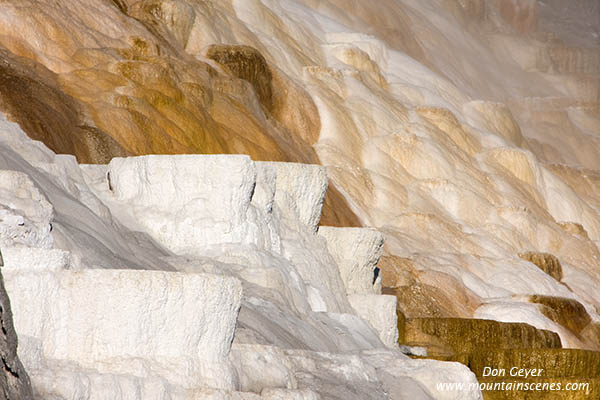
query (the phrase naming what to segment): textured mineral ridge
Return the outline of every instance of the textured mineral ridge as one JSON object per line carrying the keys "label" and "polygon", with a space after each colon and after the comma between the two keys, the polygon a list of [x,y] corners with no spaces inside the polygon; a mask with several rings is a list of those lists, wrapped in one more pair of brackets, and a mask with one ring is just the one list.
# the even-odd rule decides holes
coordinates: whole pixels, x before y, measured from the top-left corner
{"label": "textured mineral ridge", "polygon": [[[479,391],[439,391],[439,382],[475,383],[475,375],[458,363],[409,359],[396,342],[408,336],[446,357],[462,348],[477,366],[489,359],[459,344],[474,343],[487,335],[508,348],[490,353],[489,360],[504,364],[529,357],[555,367],[558,378],[571,360],[581,360],[583,374],[595,374],[596,360],[588,351],[600,349],[600,273],[598,269],[600,230],[600,140],[600,62],[597,1],[435,0],[287,0],[283,1],[101,0],[9,0],[0,2],[0,188],[0,240],[5,262],[3,273],[19,340],[17,350],[37,397],[50,400],[213,399],[481,399]],[[26,376],[14,358],[14,336],[7,327],[7,387],[27,391]],[[551,349],[537,349],[530,337],[551,337]]]}

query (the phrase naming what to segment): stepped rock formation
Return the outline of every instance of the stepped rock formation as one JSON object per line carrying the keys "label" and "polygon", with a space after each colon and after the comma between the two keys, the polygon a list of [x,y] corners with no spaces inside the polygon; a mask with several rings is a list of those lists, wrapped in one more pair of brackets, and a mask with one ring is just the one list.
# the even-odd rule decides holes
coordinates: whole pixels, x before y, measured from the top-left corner
{"label": "stepped rock formation", "polygon": [[480,391],[442,391],[438,382],[475,383],[475,375],[458,363],[407,358],[402,352],[422,355],[424,349],[397,347],[396,342],[427,347],[431,357],[464,362],[479,375],[484,346],[463,349],[455,345],[489,338],[496,347],[486,362],[503,364],[528,358],[555,367],[555,378],[567,378],[568,363],[584,364],[582,377],[594,379],[600,341],[600,161],[600,7],[596,0],[158,0],[8,0],[0,2],[0,241],[6,260],[4,275],[13,306],[20,357],[31,378],[34,395],[50,399],[377,399],[482,399]]}
{"label": "stepped rock formation", "polygon": [[[16,124],[0,120],[0,137],[3,213],[0,241],[4,250],[6,288],[13,304],[15,329],[19,335],[19,355],[30,376],[36,399],[307,399],[336,398],[341,395],[365,399],[397,398],[414,392],[424,399],[481,399],[479,391],[445,393],[435,385],[440,376],[466,383],[476,383],[474,375],[461,364],[409,359],[397,345],[396,297],[381,295],[381,285],[373,282],[375,265],[382,252],[384,236],[372,229],[318,227],[327,188],[327,178],[323,166],[253,161],[247,156],[219,155],[148,156],[113,159],[108,165],[77,165],[73,156],[56,155],[39,142],[30,140]],[[349,261],[338,256],[346,245],[361,264],[354,266],[371,274],[358,274],[361,291],[348,291],[344,278],[350,271]]]}

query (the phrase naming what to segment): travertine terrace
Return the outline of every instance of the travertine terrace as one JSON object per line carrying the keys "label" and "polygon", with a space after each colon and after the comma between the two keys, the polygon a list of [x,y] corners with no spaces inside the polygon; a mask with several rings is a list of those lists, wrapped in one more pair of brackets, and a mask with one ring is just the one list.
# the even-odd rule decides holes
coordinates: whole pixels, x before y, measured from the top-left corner
{"label": "travertine terrace", "polygon": [[[113,159],[109,165],[78,165],[73,157],[56,155],[40,143],[30,140],[17,126],[4,120],[1,127],[4,216],[2,221],[3,269],[19,341],[18,354],[30,376],[35,397],[58,399],[319,399],[335,393],[356,393],[361,398],[379,399],[390,393],[422,393],[425,399],[437,394],[443,398],[457,399],[466,393],[437,393],[436,376],[448,376],[463,382],[476,382],[473,373],[459,364],[407,358],[397,346],[396,297],[381,295],[381,281],[374,279],[374,267],[382,251],[383,234],[364,228],[317,228],[328,184],[323,167],[303,164],[252,162],[248,156],[214,155],[150,156]],[[348,245],[359,264],[351,265],[338,252]],[[360,279],[348,280],[348,273],[355,273]],[[471,392],[468,398],[481,398],[479,392]],[[125,252],[132,257],[128,260],[119,256]]]}
{"label": "travertine terrace", "polygon": [[[579,363],[581,374],[597,375],[600,326],[600,7],[595,0],[238,0],[9,0],[0,3],[0,246],[4,259],[3,274],[19,341],[18,352],[36,398],[52,400],[211,399],[481,399],[480,391],[440,391],[439,382],[475,382],[475,375],[456,360],[476,367],[490,359],[502,364],[531,356],[553,367],[556,378],[568,377],[569,363]],[[487,356],[476,350],[481,337],[496,345]],[[408,358],[426,350],[397,344],[424,346],[436,360]],[[24,394],[29,384],[23,372]]]}

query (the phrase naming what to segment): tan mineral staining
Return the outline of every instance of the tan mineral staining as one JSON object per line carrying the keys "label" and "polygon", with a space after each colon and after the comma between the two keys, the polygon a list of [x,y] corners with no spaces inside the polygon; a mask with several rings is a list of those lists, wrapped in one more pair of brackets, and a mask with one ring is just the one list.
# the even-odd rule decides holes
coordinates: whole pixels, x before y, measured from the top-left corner
{"label": "tan mineral staining", "polygon": [[560,262],[557,257],[551,254],[545,253],[529,252],[519,254],[519,257],[534,264],[543,271],[558,281],[562,280],[563,274],[562,267]]}
{"label": "tan mineral staining", "polygon": [[580,224],[572,222],[559,222],[559,225],[564,231],[573,235],[579,236],[583,238],[589,239],[587,232],[584,227]]}
{"label": "tan mineral staining", "polygon": [[583,305],[578,301],[573,299],[551,296],[534,295],[529,297],[529,301],[540,305],[540,311],[548,318],[572,332],[576,337],[582,341],[584,348],[591,350],[600,351],[600,330],[597,322],[593,321],[591,317]]}
{"label": "tan mineral staining", "polygon": [[417,319],[407,319],[405,327],[405,336],[402,342],[411,345],[418,345],[433,346],[432,354],[452,356],[467,353],[475,353],[488,351],[492,349],[522,349],[527,348],[534,349],[561,348],[560,337],[551,331],[539,330],[527,324],[510,324],[489,320],[449,318],[419,318]]}
{"label": "tan mineral staining", "polygon": [[[366,27],[374,36],[379,37],[386,41],[392,49],[402,50],[417,60],[431,66],[426,56],[421,43],[417,40],[417,36],[413,30],[410,14],[413,10],[407,5],[400,3],[386,0],[378,2],[376,6],[360,0],[327,0],[329,7],[336,7],[345,11],[341,17],[345,19],[343,22],[355,28]],[[319,7],[321,2],[317,0],[307,0],[302,2],[315,8]]]}
{"label": "tan mineral staining", "polygon": [[371,59],[369,53],[350,45],[332,45],[331,50],[334,56],[346,64],[355,68],[361,72],[361,79],[363,82],[368,79],[375,83],[383,89],[388,89],[388,83],[382,73],[377,62]]}
{"label": "tan mineral staining", "polygon": [[477,373],[482,374],[484,366],[496,365],[500,368],[510,368],[514,366],[518,366],[525,369],[544,368],[544,377],[581,378],[588,378],[597,377],[600,372],[600,354],[588,351],[579,350],[549,349],[539,350],[537,349],[530,352],[520,352],[513,349],[507,349],[490,357],[482,353],[481,356],[472,358],[472,369]]}
{"label": "tan mineral staining", "polygon": [[[545,390],[525,392],[521,391],[497,391],[492,390],[483,392],[485,400],[515,400],[524,399],[523,394],[527,394],[527,399],[536,400],[556,399],[563,400],[580,400],[596,398],[600,395],[600,378],[600,353],[582,350],[558,349],[538,349],[522,350],[509,349],[496,351],[482,352],[469,358],[469,366],[475,373],[481,383],[492,385],[496,382],[511,382],[535,384],[560,385],[565,388],[567,384],[580,383],[589,383],[588,389],[567,391]],[[500,371],[504,370],[506,375],[499,377],[483,377],[484,368],[492,365]],[[528,377],[518,376],[519,369],[532,371],[536,370],[536,377]],[[512,369],[512,377],[511,369],[518,365],[517,370]]]}
{"label": "tan mineral staining", "polygon": [[312,146],[318,141],[321,128],[321,124],[319,112],[312,98],[306,90],[300,85],[281,71],[273,67],[272,72],[273,77],[272,84],[272,104],[271,115],[284,127],[291,133],[287,139],[293,143],[297,142],[298,147],[307,144]]}
{"label": "tan mineral staining", "polygon": [[[56,152],[74,154],[81,163],[104,163],[116,156],[148,154],[205,153],[245,153],[254,159],[325,164],[330,179],[321,224],[335,226],[373,226],[386,234],[386,255],[379,264],[386,293],[397,295],[401,329],[412,341],[433,344],[445,355],[462,352],[459,343],[481,343],[486,338],[503,349],[529,349],[523,353],[549,361],[552,353],[532,349],[559,346],[556,335],[527,326],[471,320],[478,307],[491,299],[533,296],[542,316],[578,334],[585,346],[597,344],[600,298],[597,292],[600,230],[600,139],[599,46],[575,44],[568,40],[570,25],[551,23],[535,0],[460,0],[430,1],[296,0],[288,2],[157,0],[75,0],[57,6],[51,0],[1,1],[0,7],[0,110]],[[478,360],[484,353],[473,351],[470,357]]]}
{"label": "tan mineral staining", "polygon": [[542,305],[542,312],[549,318],[570,330],[576,334],[580,334],[586,326],[591,323],[591,318],[585,309],[583,305],[576,300],[558,297],[534,295],[530,297],[530,302]]}
{"label": "tan mineral staining", "polygon": [[1,51],[0,56],[3,61],[0,65],[0,105],[8,117],[20,123],[33,139],[40,140],[57,153],[78,154],[80,162],[107,162],[114,156],[125,156],[129,153],[108,134],[97,127],[88,125],[81,111],[84,107],[82,103],[62,92],[54,74],[35,62],[22,58],[15,57],[6,51]]}
{"label": "tan mineral staining", "polygon": [[[318,164],[318,157],[310,146],[319,139],[320,119],[316,106],[303,87],[275,67],[271,67],[259,51],[249,46],[212,46],[207,49],[207,57],[220,62],[211,66],[208,60],[195,59],[183,51],[192,34],[197,10],[185,1],[152,1],[134,2],[118,0],[83,12],[84,2],[76,2],[58,11],[45,1],[31,2],[29,11],[4,4],[4,10],[28,20],[37,14],[36,21],[26,26],[43,32],[37,36],[53,45],[32,49],[31,37],[14,30],[1,41],[9,50],[1,54],[5,62],[2,109],[12,119],[20,123],[30,137],[44,141],[54,152],[75,154],[81,163],[104,163],[116,156],[148,154],[207,153],[246,153],[256,160],[292,161]],[[333,185],[328,194],[325,208],[327,224],[359,226],[360,222]],[[76,23],[84,20],[89,24],[89,30]],[[106,19],[111,23],[96,24]]]}
{"label": "tan mineral staining", "polygon": [[600,323],[596,322],[592,322],[586,326],[581,333],[581,337],[589,343],[593,343],[597,345],[600,344]]}
{"label": "tan mineral staining", "polygon": [[494,0],[492,3],[494,4],[503,20],[511,26],[517,31],[523,33],[529,33],[537,27],[538,19],[538,3],[534,0]]}
{"label": "tan mineral staining", "polygon": [[449,299],[449,302],[445,304],[446,309],[452,310],[451,317],[471,318],[476,310],[482,303],[482,299],[470,289],[464,285],[464,283],[451,274],[438,271],[423,270],[418,272],[418,279],[422,284],[432,286],[443,292],[445,297]]}
{"label": "tan mineral staining", "polygon": [[249,46],[238,46],[210,45],[206,51],[206,57],[215,61],[221,65],[230,74],[251,84],[262,106],[268,111],[273,110],[273,94],[272,83],[273,77],[270,69],[264,57],[255,49]]}
{"label": "tan mineral staining", "polygon": [[384,289],[384,294],[395,295],[398,301],[397,306],[399,311],[407,318],[445,318],[457,316],[468,318],[471,314],[462,313],[455,308],[453,299],[449,297],[441,290],[433,286],[417,283],[392,289]]}
{"label": "tan mineral staining", "polygon": [[383,256],[378,263],[384,293],[397,296],[397,311],[407,318],[471,318],[476,308],[481,304],[481,300],[450,275],[435,271],[426,271],[417,270],[411,260],[393,256]]}
{"label": "tan mineral staining", "polygon": [[382,286],[386,288],[394,289],[413,284],[416,282],[416,276],[417,272],[412,261],[409,259],[402,258],[395,256],[382,256],[376,266],[379,268],[382,279]]}
{"label": "tan mineral staining", "polygon": [[[476,375],[483,388],[491,388],[482,392],[485,400],[508,399],[522,399],[525,392],[529,399],[582,399],[593,398],[598,392],[600,368],[600,352],[574,349],[562,349],[558,335],[552,332],[538,329],[526,324],[510,324],[487,320],[439,318],[399,320],[399,329],[402,334],[400,342],[411,345],[426,346],[430,358],[460,362],[468,366]],[[566,392],[535,391],[529,392],[506,390],[493,390],[493,384],[499,382],[515,382],[565,385],[570,382],[590,382],[589,390]],[[519,369],[535,375],[524,377],[519,375]]]}
{"label": "tan mineral staining", "polygon": [[481,145],[465,128],[458,120],[454,114],[450,110],[441,108],[421,107],[416,111],[423,117],[438,128],[447,135],[456,146],[468,154],[472,156],[481,151]]}

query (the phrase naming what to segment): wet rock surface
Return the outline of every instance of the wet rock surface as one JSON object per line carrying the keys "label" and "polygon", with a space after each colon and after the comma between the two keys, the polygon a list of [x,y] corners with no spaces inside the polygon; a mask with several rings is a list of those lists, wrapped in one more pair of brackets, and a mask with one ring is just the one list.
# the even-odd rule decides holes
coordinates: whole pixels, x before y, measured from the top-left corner
{"label": "wet rock surface", "polygon": [[437,349],[430,349],[429,354],[459,355],[465,353],[477,353],[500,349],[528,349],[561,348],[560,339],[557,334],[549,331],[539,330],[527,324],[511,324],[488,320],[449,318],[422,318],[420,319],[407,319],[405,323],[405,336],[401,343],[426,347],[427,343],[432,343]]}
{"label": "wet rock surface", "polygon": [[[21,281],[24,290],[47,283],[66,269],[121,269],[169,271],[173,274],[223,275],[239,280],[243,291],[233,344],[279,347],[280,352],[253,346],[235,368],[224,359],[215,387],[184,387],[147,371],[165,371],[163,361],[180,366],[188,364],[177,354],[145,348],[141,361],[122,374],[102,365],[87,369],[43,359],[63,348],[79,356],[85,352],[58,343],[38,352],[40,313],[30,313],[20,352],[37,390],[67,399],[127,400],[148,397],[183,399],[209,396],[228,399],[335,397],[335,391],[363,399],[371,397],[480,398],[480,393],[440,393],[434,384],[446,375],[468,383],[475,378],[462,365],[407,359],[394,349],[396,323],[401,337],[412,334],[444,358],[487,336],[500,348],[523,346],[523,354],[540,347],[555,347],[557,334],[563,346],[588,350],[598,343],[600,206],[599,159],[600,89],[596,0],[510,0],[378,0],[202,1],[180,0],[74,0],[57,4],[52,0],[9,0],[0,2],[0,109],[40,143],[32,141],[16,126],[0,120],[0,236],[14,278],[20,256],[35,279]],[[139,159],[110,167],[77,163],[106,163],[118,156],[197,154],[246,154],[244,172],[230,164],[165,161],[146,168]],[[376,266],[381,242],[358,235],[316,235],[319,226],[368,227],[386,236],[383,253],[389,257]],[[157,277],[157,316],[182,299]],[[251,374],[262,357],[281,361],[264,377]],[[148,321],[151,326],[193,327],[194,318],[173,313],[186,321]],[[125,350],[102,348],[103,337],[90,335],[102,356]],[[191,381],[211,374],[191,368],[180,373]],[[99,304],[94,310],[118,325]],[[117,332],[106,343],[123,343]],[[276,161],[259,169],[256,161]]]}
{"label": "wet rock surface", "polygon": [[537,266],[543,271],[558,281],[560,281],[563,276],[562,267],[559,260],[554,256],[550,254],[544,253],[526,252],[518,255],[523,259],[531,262]]}

